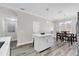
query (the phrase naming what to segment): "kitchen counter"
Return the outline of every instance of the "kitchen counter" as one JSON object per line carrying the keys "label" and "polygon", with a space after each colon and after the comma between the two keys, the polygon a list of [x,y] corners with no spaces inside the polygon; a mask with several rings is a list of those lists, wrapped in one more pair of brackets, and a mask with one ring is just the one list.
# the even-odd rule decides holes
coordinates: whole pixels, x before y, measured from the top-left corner
{"label": "kitchen counter", "polygon": [[10,54],[10,45],[11,37],[0,37],[0,42],[5,42],[3,45],[0,49],[0,56],[9,56]]}
{"label": "kitchen counter", "polygon": [[43,34],[45,35],[37,34],[33,34],[33,36],[41,37],[48,36],[53,36],[53,34]]}
{"label": "kitchen counter", "polygon": [[34,37],[33,41],[34,39],[34,49],[38,52],[40,52],[44,50],[53,46],[54,46],[54,40],[56,39],[53,39],[53,34],[43,34],[45,35],[37,34],[33,34],[33,39]]}

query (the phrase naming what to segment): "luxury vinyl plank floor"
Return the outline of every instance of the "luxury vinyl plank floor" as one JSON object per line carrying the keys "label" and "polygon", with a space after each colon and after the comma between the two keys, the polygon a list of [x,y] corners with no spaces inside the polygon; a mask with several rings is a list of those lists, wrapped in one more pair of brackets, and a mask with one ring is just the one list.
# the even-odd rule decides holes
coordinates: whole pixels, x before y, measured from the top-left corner
{"label": "luxury vinyl plank floor", "polygon": [[33,44],[30,44],[19,47],[16,47],[16,42],[11,42],[11,56],[76,56],[76,48],[68,43],[64,43],[66,42],[56,45],[55,47],[52,47],[40,53],[36,52],[33,47]]}

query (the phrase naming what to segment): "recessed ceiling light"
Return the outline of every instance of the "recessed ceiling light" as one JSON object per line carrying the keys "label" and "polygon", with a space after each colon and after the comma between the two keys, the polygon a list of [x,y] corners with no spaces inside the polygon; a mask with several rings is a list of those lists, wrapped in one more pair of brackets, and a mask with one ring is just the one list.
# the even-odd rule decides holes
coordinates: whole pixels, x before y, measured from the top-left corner
{"label": "recessed ceiling light", "polygon": [[53,28],[51,28],[51,31],[53,31]]}
{"label": "recessed ceiling light", "polygon": [[49,23],[49,21],[46,21],[46,23]]}
{"label": "recessed ceiling light", "polygon": [[24,8],[20,8],[20,10],[26,10]]}
{"label": "recessed ceiling light", "polygon": [[58,13],[62,13],[64,11],[61,10],[59,11],[58,12]]}
{"label": "recessed ceiling light", "polygon": [[11,19],[11,21],[16,21],[16,19]]}

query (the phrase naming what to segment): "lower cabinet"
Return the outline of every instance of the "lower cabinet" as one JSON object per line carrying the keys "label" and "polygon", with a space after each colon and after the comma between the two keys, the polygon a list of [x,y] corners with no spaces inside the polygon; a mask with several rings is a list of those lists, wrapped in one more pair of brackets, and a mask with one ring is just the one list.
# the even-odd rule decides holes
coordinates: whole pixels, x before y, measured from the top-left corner
{"label": "lower cabinet", "polygon": [[51,35],[47,35],[49,36],[42,36],[38,37],[38,36],[34,38],[34,49],[38,52],[40,52],[48,48],[53,46],[53,39]]}

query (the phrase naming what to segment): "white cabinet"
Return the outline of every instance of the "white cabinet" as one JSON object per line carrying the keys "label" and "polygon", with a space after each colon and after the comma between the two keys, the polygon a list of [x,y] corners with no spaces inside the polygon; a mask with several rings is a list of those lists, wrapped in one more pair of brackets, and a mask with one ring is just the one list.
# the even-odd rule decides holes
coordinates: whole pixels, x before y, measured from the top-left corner
{"label": "white cabinet", "polygon": [[48,48],[53,46],[53,39],[52,35],[48,35],[44,34],[46,35],[35,35],[34,38],[34,49],[38,52],[42,51]]}

